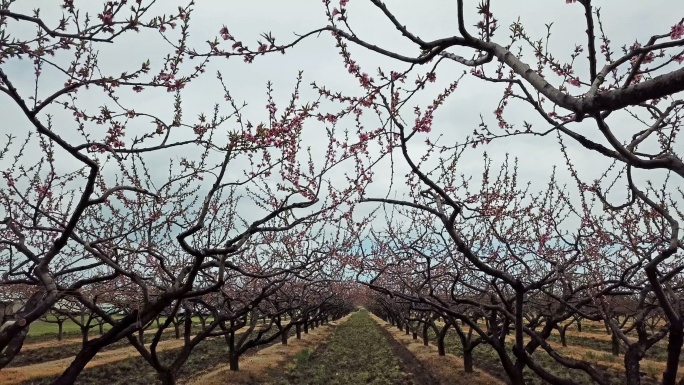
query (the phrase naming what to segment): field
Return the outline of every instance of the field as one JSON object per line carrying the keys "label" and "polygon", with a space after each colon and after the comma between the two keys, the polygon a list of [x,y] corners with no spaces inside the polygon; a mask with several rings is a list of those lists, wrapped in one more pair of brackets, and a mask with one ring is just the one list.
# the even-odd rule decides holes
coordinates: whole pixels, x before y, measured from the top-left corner
{"label": "field", "polygon": [[[474,351],[474,373],[464,373],[460,342],[455,332],[448,333],[445,340],[447,356],[439,356],[435,346],[434,333],[430,334],[430,345],[424,346],[421,340],[385,322],[364,309],[359,309],[351,314],[303,334],[301,339],[289,338],[289,344],[283,345],[278,338],[267,346],[249,350],[241,359],[240,370],[235,372],[228,370],[225,339],[221,338],[209,338],[198,345],[181,371],[177,383],[192,385],[244,384],[301,385],[343,384],[404,385],[437,384],[451,385],[464,384],[472,385],[506,383],[506,376],[493,349],[481,344]],[[19,384],[49,384],[66,368],[80,348],[81,336],[68,331],[62,341],[55,341],[54,324],[40,324],[32,334],[20,353],[10,365],[1,372],[0,385]],[[123,340],[102,350],[81,374],[76,384],[155,384],[160,382],[156,373],[127,341]],[[568,347],[561,347],[558,334],[553,336],[548,341],[564,355],[589,361],[606,370],[615,384],[622,383],[622,357],[611,355],[611,339],[599,325],[588,323],[581,332],[571,328],[567,334]],[[656,383],[664,367],[663,343],[650,350],[648,355],[642,360],[643,384]],[[164,334],[158,346],[162,360],[170,360],[183,345],[183,339],[176,339],[172,329]],[[550,360],[540,360],[544,366],[555,373],[582,383],[593,383],[581,372],[561,368]],[[528,384],[542,384],[541,380],[530,374]],[[145,340],[149,343],[153,329],[145,333]]]}

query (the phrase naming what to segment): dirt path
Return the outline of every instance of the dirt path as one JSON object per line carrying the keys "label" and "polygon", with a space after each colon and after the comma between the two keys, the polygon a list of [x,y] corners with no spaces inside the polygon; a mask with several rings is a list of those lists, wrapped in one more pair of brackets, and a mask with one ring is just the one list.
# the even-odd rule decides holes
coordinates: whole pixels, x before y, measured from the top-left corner
{"label": "dirt path", "polygon": [[421,339],[414,340],[411,335],[407,335],[371,313],[371,318],[397,342],[410,352],[426,371],[433,375],[439,385],[476,385],[503,384],[503,382],[487,373],[476,368],[474,373],[465,373],[461,358],[450,354],[443,356],[439,356],[437,348],[431,344],[424,346]]}
{"label": "dirt path", "polygon": [[263,384],[270,380],[269,372],[281,368],[297,354],[305,349],[313,350],[327,339],[337,327],[347,321],[351,315],[348,315],[338,320],[324,325],[314,330],[310,330],[308,334],[302,334],[300,340],[293,338],[288,338],[288,345],[283,345],[279,343],[269,346],[241,359],[238,372],[231,372],[227,364],[220,365],[203,374],[197,376],[186,384],[188,385]]}
{"label": "dirt path", "polygon": [[[43,363],[25,366],[4,368],[0,373],[0,385],[10,385],[37,378],[56,376],[62,373],[71,363],[75,357],[70,357],[64,359],[56,360]],[[134,347],[130,346],[128,347],[98,353],[85,367],[88,368],[107,364],[127,359],[131,357],[135,357],[139,355],[138,351]],[[184,343],[184,339],[160,341],[157,347],[157,351],[162,351],[171,349],[180,348]]]}
{"label": "dirt path", "polygon": [[44,341],[25,344],[22,347],[21,352],[25,352],[28,351],[41,349],[61,346],[78,344],[82,343],[82,337],[74,338],[62,339],[61,341],[55,340],[50,340]]}

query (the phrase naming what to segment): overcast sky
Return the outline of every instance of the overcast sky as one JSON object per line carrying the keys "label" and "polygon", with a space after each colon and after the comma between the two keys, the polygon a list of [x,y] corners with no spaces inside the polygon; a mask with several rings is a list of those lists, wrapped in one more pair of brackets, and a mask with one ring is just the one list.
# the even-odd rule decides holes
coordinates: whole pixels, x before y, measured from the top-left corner
{"label": "overcast sky", "polygon": [[[218,70],[222,72],[234,98],[249,104],[244,115],[255,123],[266,120],[266,82],[270,80],[275,84],[277,103],[282,106],[287,103],[298,72],[305,71],[301,101],[314,100],[317,96],[309,85],[312,81],[348,95],[361,95],[357,82],[346,72],[332,36],[325,34],[307,39],[283,55],[275,54],[257,58],[253,64],[244,64],[240,58],[213,59],[204,77],[188,86],[183,93],[184,117],[193,117],[202,112],[210,113],[214,103],[223,103],[223,93],[213,74]],[[198,0],[191,18],[190,45],[201,51],[207,50],[205,40],[213,40],[224,24],[233,36],[255,48],[261,33],[271,31],[279,43],[285,43],[304,33],[327,24],[322,2],[311,0],[259,0],[241,1]],[[563,61],[568,60],[576,45],[586,46],[584,12],[581,4],[566,4],[566,0],[494,0],[491,9],[501,25],[494,39],[503,44],[508,43],[509,25],[519,17],[531,38],[540,39],[546,36],[546,24],[552,23],[550,46],[555,57]],[[679,0],[658,0],[646,3],[638,0],[598,0],[593,3],[602,9],[603,27],[612,42],[614,51],[637,40],[643,43],[652,35],[665,33],[684,16],[684,7]],[[482,115],[492,129],[497,125],[492,113],[501,97],[502,86],[485,83],[467,74],[456,92],[436,116],[431,139],[443,134],[443,144],[460,142],[476,128]],[[521,181],[543,188],[554,165],[566,169],[555,136],[543,137],[521,137],[495,142],[485,148],[468,151],[460,171],[477,177],[482,167],[482,151],[486,150],[498,164],[507,153],[519,158]],[[98,44],[100,67],[105,75],[137,70],[145,60],[151,60],[152,74],[159,73],[163,56],[172,51],[156,32],[147,31],[139,34],[129,33],[109,45]],[[456,35],[456,1],[432,0],[427,1],[391,0],[386,2],[389,9],[415,34],[426,40]],[[418,49],[399,34],[377,8],[366,0],[350,0],[348,4],[349,22],[358,36],[372,43],[410,56],[419,54]],[[132,94],[124,102],[133,109],[168,117],[172,115],[173,94],[161,90]],[[438,72],[437,82],[426,89],[404,110],[404,119],[413,121],[412,106],[427,106],[438,92],[468,69],[456,63],[443,63]],[[5,94],[0,96],[0,133],[19,135],[33,129]],[[382,67],[385,72],[406,70],[409,65],[385,58],[350,43],[352,55],[366,72],[375,77],[375,68]],[[574,162],[588,183],[600,174],[607,165],[605,159],[571,143],[570,150]],[[0,65],[26,97],[31,95],[34,82],[33,67],[29,61],[10,60]],[[58,1],[21,0],[12,5],[11,11],[28,14],[35,8],[41,8],[41,15],[49,26],[56,26],[61,14]],[[520,128],[523,121],[542,124],[531,107],[520,105],[507,111],[506,119]],[[39,99],[52,93],[64,83],[64,77],[47,69],[41,78]],[[65,137],[74,137],[74,122],[56,107],[49,111],[55,114],[54,129]],[[619,131],[634,132],[640,128],[627,114],[617,114],[608,121]],[[389,185],[389,172],[376,172],[376,182],[369,193],[384,197]],[[31,36],[36,32],[32,25],[9,21],[8,32],[18,37]],[[159,0],[153,13],[171,11],[185,2]],[[471,26],[478,21],[474,1],[466,1],[466,25]],[[320,149],[324,134],[307,131],[305,144]],[[80,105],[96,109],[99,100],[97,95],[80,93]],[[584,53],[574,69],[583,82],[589,77]],[[596,137],[596,129],[588,122],[574,127],[588,137]],[[101,9],[94,0],[74,2],[96,14]],[[567,172],[563,171],[558,178],[573,185]],[[67,66],[70,56],[62,56],[54,59]],[[402,183],[394,183],[393,192],[402,194]],[[424,147],[415,144],[411,153],[419,155]],[[402,164],[396,175],[402,178],[407,169]],[[176,39],[177,33],[167,30],[167,36]],[[571,88],[577,94],[585,92],[584,88]],[[367,120],[370,130],[379,123]],[[159,160],[161,169],[166,170],[166,161]],[[69,170],[68,160],[58,165]],[[471,52],[460,50],[459,54],[469,57]],[[526,58],[534,61],[528,50]],[[189,62],[186,69],[197,64]]]}

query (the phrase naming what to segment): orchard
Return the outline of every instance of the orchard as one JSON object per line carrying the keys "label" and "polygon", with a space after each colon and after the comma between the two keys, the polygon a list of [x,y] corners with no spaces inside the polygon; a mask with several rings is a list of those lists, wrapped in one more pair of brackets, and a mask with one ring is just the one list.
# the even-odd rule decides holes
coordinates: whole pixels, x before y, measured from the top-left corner
{"label": "orchard", "polygon": [[[216,2],[135,0],[51,2],[0,0],[0,384],[149,383],[414,384],[508,383],[513,384],[681,384],[684,336],[684,144],[679,136],[684,122],[684,7],[675,0],[657,2],[576,0],[382,2],[377,0]],[[259,355],[278,361],[286,370],[255,366]],[[240,371],[272,377],[241,383]]]}

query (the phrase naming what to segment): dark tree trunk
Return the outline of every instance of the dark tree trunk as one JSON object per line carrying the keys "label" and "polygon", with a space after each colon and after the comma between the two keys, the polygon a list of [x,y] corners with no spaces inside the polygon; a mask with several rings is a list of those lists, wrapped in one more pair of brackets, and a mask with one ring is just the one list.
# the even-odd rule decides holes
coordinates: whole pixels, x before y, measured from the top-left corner
{"label": "dark tree trunk", "polygon": [[308,334],[309,330],[308,323],[309,322],[305,320],[303,324],[304,333],[307,334]]}
{"label": "dark tree trunk", "polygon": [[561,343],[563,347],[567,347],[566,334],[566,329],[563,327],[562,327],[558,329],[559,331]]}
{"label": "dark tree trunk", "polygon": [[619,356],[620,352],[620,341],[619,339],[615,333],[614,332],[611,336],[611,349],[612,355],[617,356]]}
{"label": "dark tree trunk", "polygon": [[63,336],[63,322],[58,321],[58,333],[57,340],[60,341],[62,340]]}
{"label": "dark tree trunk", "polygon": [[142,345],[143,343],[144,345],[144,329],[142,328],[141,327],[138,331],[138,339]]}
{"label": "dark tree trunk", "polygon": [[301,326],[298,322],[295,326],[296,333],[296,337],[297,339],[301,339]]}
{"label": "dark tree trunk", "polygon": [[[236,332],[232,331],[226,335],[226,338],[228,346],[229,366],[231,371],[238,371],[239,369],[238,360],[239,362],[239,357],[235,349],[235,333]],[[232,329],[235,321],[231,320],[231,329]]]}
{"label": "dark tree trunk", "polygon": [[167,371],[159,372],[159,375],[162,385],[175,385],[176,383],[175,377],[171,370],[165,370]]}
{"label": "dark tree trunk", "polygon": [[410,330],[408,322],[405,327],[405,335],[409,335],[410,334]]}
{"label": "dark tree trunk", "polygon": [[640,361],[644,355],[644,351],[639,345],[633,345],[629,346],[625,354],[624,360],[626,380],[626,385],[641,385]]}
{"label": "dark tree trunk", "polygon": [[82,343],[84,344],[88,342],[89,338],[89,332],[88,328],[81,327],[82,339]]}
{"label": "dark tree trunk", "polygon": [[423,327],[422,334],[423,342],[424,346],[428,346],[429,344],[429,326],[426,322]]}
{"label": "dark tree trunk", "polygon": [[463,349],[463,361],[464,369],[466,373],[473,373],[473,361],[472,348],[468,348],[470,349]]}
{"label": "dark tree trunk", "polygon": [[684,323],[678,320],[672,323],[669,332],[667,350],[668,353],[666,370],[663,374],[663,378],[662,385],[674,385],[676,380],[677,370],[678,372],[679,361],[682,349],[682,345],[684,342]]}
{"label": "dark tree trunk", "polygon": [[438,354],[441,356],[445,356],[446,352],[445,351],[445,346],[444,341],[446,334],[447,328],[443,328],[437,336],[437,340]]}
{"label": "dark tree trunk", "polygon": [[104,334],[104,323],[102,322],[100,322],[98,326],[99,328],[99,333],[100,335]]}
{"label": "dark tree trunk", "polygon": [[581,320],[577,320],[577,326],[578,332],[582,332],[582,325]]}
{"label": "dark tree trunk", "polygon": [[172,323],[174,324],[175,336],[176,339],[180,339],[181,338],[180,333],[180,323],[175,321]]}
{"label": "dark tree trunk", "polygon": [[283,345],[287,345],[288,343],[288,330],[283,330],[281,334],[281,344]]}
{"label": "dark tree trunk", "polygon": [[239,358],[236,354],[232,354],[229,358],[229,369],[232,371],[238,371],[239,369]]}
{"label": "dark tree trunk", "polygon": [[76,379],[85,367],[88,362],[94,357],[100,348],[95,343],[89,343],[88,345],[84,345],[80,351],[76,356],[70,365],[51,385],[73,385]]}
{"label": "dark tree trunk", "polygon": [[413,331],[412,336],[413,339],[416,340],[417,340],[418,336],[418,333],[415,331]]}

